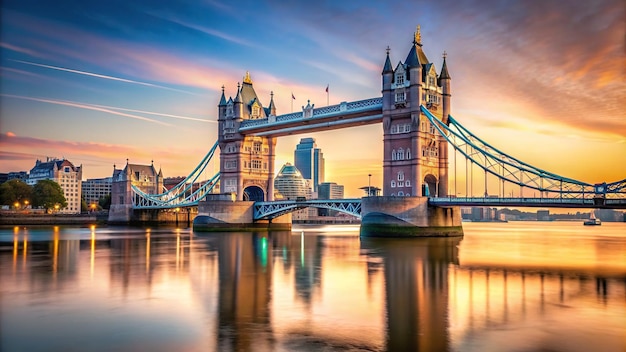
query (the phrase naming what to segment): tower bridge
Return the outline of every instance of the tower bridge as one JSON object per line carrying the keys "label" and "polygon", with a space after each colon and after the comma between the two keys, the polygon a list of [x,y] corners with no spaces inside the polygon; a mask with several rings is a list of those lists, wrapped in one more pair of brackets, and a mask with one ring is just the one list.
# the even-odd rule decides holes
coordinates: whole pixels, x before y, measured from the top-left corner
{"label": "tower bridge", "polygon": [[[564,177],[533,166],[495,148],[466,128],[451,115],[451,81],[445,52],[439,71],[423,51],[419,26],[405,59],[393,65],[388,48],[382,69],[382,96],[317,108],[310,102],[298,112],[278,115],[272,92],[268,106],[262,104],[248,72],[234,94],[227,99],[224,86],[218,106],[218,140],[188,177],[171,190],[162,190],[158,183],[150,189],[146,188],[147,177],[132,172],[133,164],[114,174],[110,222],[126,222],[132,220],[136,211],[197,206],[199,214],[193,222],[198,228],[255,227],[291,227],[290,212],[309,206],[338,210],[362,218],[362,228],[371,228],[374,232],[391,231],[406,235],[462,235],[460,207],[469,205],[494,206],[603,208],[626,208],[626,180],[591,184]],[[274,185],[276,142],[282,136],[346,128],[381,122],[383,137],[383,173],[382,196],[340,201],[334,200],[274,201]],[[218,146],[220,171],[210,179],[200,181],[200,176],[214,156]],[[458,156],[465,165],[465,197],[458,197]],[[475,197],[473,190],[475,168],[484,180],[484,196]],[[506,196],[505,190],[519,189],[517,197]],[[497,196],[492,196],[494,180],[498,186]],[[220,194],[211,194],[219,182]],[[448,155],[449,145],[454,152],[451,159]]]}

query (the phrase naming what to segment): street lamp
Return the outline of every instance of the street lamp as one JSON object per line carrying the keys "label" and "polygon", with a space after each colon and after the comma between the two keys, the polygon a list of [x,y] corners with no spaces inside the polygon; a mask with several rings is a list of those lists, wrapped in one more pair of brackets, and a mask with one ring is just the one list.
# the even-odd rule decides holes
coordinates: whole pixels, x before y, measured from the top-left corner
{"label": "street lamp", "polygon": [[20,203],[19,202],[15,202],[14,205],[15,209],[18,210],[20,206]]}
{"label": "street lamp", "polygon": [[60,206],[58,205],[60,204],[55,204],[54,207],[55,208],[55,212],[58,212]]}
{"label": "street lamp", "polygon": [[371,196],[371,176],[373,175],[369,174],[368,175],[368,197]]}
{"label": "street lamp", "polygon": [[94,212],[96,208],[96,204],[94,203],[93,202],[90,206],[93,213]]}

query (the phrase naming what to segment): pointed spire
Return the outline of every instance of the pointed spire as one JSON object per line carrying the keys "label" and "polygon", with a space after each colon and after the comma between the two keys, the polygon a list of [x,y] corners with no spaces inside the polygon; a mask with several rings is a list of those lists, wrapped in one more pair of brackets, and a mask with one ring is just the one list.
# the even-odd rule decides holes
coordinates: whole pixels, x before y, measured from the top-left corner
{"label": "pointed spire", "polygon": [[241,87],[238,81],[237,86],[237,94],[235,98],[234,103],[242,103],[241,91]]}
{"label": "pointed spire", "polygon": [[224,91],[225,88],[223,84],[222,88],[222,92],[219,104],[219,106],[225,106],[227,104],[226,101]]}
{"label": "pointed spire", "polygon": [[407,70],[409,68],[421,66],[420,58],[419,57],[418,52],[417,45],[412,45],[411,49],[406,59],[404,64],[407,66]]}
{"label": "pointed spire", "polygon": [[421,30],[419,24],[415,33],[414,32],[413,44],[409,53],[405,61],[406,68],[416,67],[419,65],[424,65],[429,63],[429,61],[422,49],[421,36]]}
{"label": "pointed spire", "polygon": [[444,50],[443,57],[443,63],[441,71],[439,78],[442,79],[451,79],[451,78],[448,72],[446,60],[447,54]]}
{"label": "pointed spire", "polygon": [[386,49],[386,58],[382,74],[389,73],[393,73],[393,70],[391,65],[389,53],[390,51],[389,45]]}
{"label": "pointed spire", "polygon": [[276,111],[276,110],[275,104],[273,98],[274,95],[272,90],[270,94],[271,97],[269,105],[269,110],[272,115],[275,115]]}
{"label": "pointed spire", "polygon": [[413,44],[422,45],[421,42],[421,29],[420,25],[417,25],[416,30],[415,34],[414,32],[414,37]]}
{"label": "pointed spire", "polygon": [[243,80],[243,83],[252,84],[252,82],[249,71],[246,71],[246,74]]}

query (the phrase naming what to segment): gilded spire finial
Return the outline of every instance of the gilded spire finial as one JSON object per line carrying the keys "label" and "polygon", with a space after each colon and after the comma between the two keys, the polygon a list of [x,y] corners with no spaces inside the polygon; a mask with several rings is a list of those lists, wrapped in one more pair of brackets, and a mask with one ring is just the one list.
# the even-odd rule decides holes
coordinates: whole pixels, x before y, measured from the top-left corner
{"label": "gilded spire finial", "polygon": [[443,55],[442,55],[444,60],[445,60],[447,56],[447,53],[444,49]]}
{"label": "gilded spire finial", "polygon": [[386,49],[386,53],[388,56],[390,52],[390,48],[388,45]]}
{"label": "gilded spire finial", "polygon": [[421,29],[420,25],[417,25],[415,34],[414,35],[414,43],[419,44],[421,44]]}
{"label": "gilded spire finial", "polygon": [[243,82],[246,83],[252,84],[252,79],[251,81],[250,75],[248,71],[246,71],[246,76],[244,78]]}

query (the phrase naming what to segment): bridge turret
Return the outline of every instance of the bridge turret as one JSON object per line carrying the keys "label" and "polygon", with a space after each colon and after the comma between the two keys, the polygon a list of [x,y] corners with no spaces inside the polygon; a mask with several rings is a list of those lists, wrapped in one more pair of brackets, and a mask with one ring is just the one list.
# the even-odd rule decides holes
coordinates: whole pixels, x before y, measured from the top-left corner
{"label": "bridge turret", "polygon": [[238,82],[237,87],[237,94],[233,102],[233,116],[237,119],[241,119],[243,115],[243,103],[241,93],[241,86]]}
{"label": "bridge turret", "polygon": [[405,61],[404,65],[407,71],[410,84],[409,93],[407,99],[411,104],[413,111],[418,111],[421,104],[422,72],[422,65],[428,63],[428,60],[423,52],[422,48],[420,26],[417,26],[417,30],[414,34],[413,44]]}
{"label": "bridge turret", "polygon": [[275,104],[273,98],[274,95],[272,90],[272,92],[270,94],[271,97],[268,109],[271,116],[276,116],[276,109]]}
{"label": "bridge turret", "polygon": [[392,106],[393,102],[393,97],[392,88],[393,78],[394,72],[391,63],[389,53],[391,48],[387,47],[386,52],[386,58],[383,69],[382,74],[382,84],[383,110],[390,110]]}
{"label": "bridge turret", "polygon": [[218,121],[221,117],[222,119],[225,115],[225,114],[227,103],[224,92],[225,87],[222,84],[222,92],[220,100],[218,106]]}
{"label": "bridge turret", "polygon": [[448,117],[450,113],[451,87],[451,78],[448,71],[446,60],[447,55],[444,50],[443,57],[443,63],[440,75],[439,76],[439,84],[442,88],[442,121],[448,125]]}

